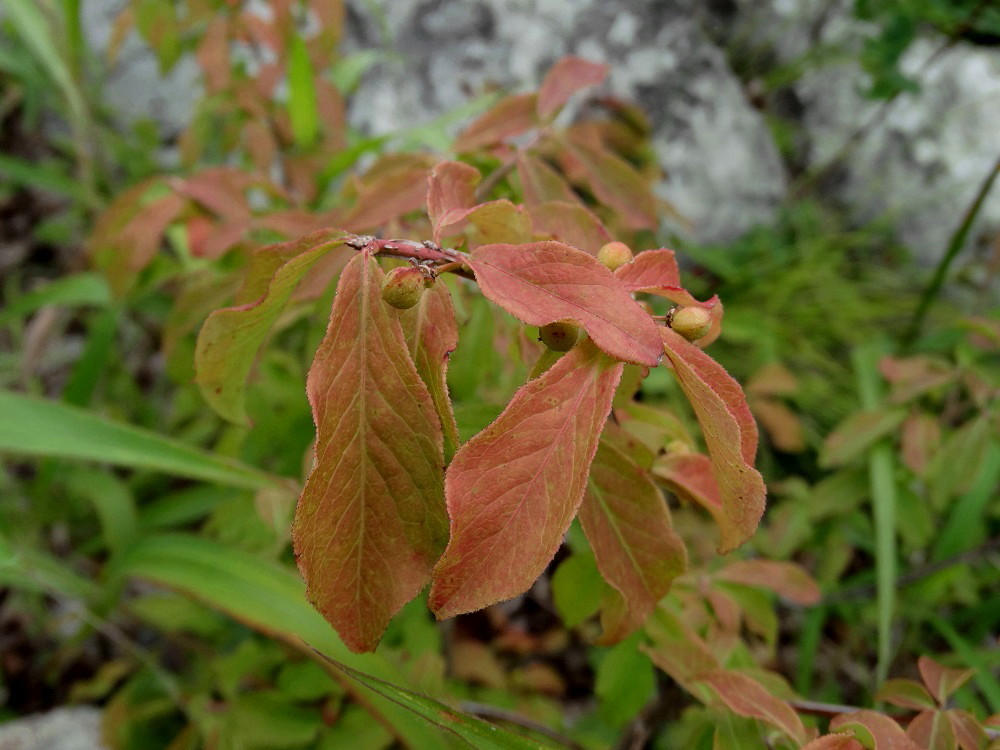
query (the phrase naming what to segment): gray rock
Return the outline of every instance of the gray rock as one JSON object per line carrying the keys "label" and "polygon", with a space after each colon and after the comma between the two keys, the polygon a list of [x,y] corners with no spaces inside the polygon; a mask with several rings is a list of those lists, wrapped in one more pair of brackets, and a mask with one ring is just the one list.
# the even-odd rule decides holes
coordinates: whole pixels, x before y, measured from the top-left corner
{"label": "gray rock", "polygon": [[96,708],[88,706],[58,708],[46,713],[32,716],[0,725],[0,750],[108,750],[101,738],[101,712]]}

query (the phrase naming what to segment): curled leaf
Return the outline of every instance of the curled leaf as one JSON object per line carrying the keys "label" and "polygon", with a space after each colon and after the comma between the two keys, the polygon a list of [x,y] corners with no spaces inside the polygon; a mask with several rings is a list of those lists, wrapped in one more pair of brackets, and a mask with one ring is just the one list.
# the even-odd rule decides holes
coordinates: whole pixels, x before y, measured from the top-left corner
{"label": "curled leaf", "polygon": [[853,733],[861,743],[872,750],[922,750],[919,746],[911,739],[892,718],[871,710],[862,710],[837,716],[831,720],[830,729]]}
{"label": "curled leaf", "polygon": [[623,368],[585,340],[543,374],[521,386],[498,419],[464,445],[455,456],[446,474],[446,495],[452,533],[446,551],[435,568],[429,602],[439,619],[474,610],[517,596],[527,590],[551,560],[581,502],[589,469]]}
{"label": "curled leaf", "polygon": [[481,147],[494,145],[507,138],[519,135],[536,126],[538,122],[536,111],[536,94],[528,93],[504,97],[478,118],[465,130],[460,134],[454,145],[454,150],[459,153],[471,151]]}
{"label": "curled leaf", "polygon": [[328,329],[309,371],[307,390],[317,429],[314,465],[297,506],[292,535],[298,565],[307,585],[309,599],[353,651],[373,651],[391,617],[424,586],[448,535],[442,483],[442,433],[430,396],[409,355],[398,318],[381,300],[382,272],[373,258],[359,253],[341,274]]}
{"label": "curled leaf", "polygon": [[546,241],[520,245],[497,244],[481,246],[474,251],[470,264],[485,296],[527,324],[539,326],[559,320],[574,319],[584,328],[599,348],[615,359],[654,367],[659,361],[662,350],[657,326],[608,269],[587,253],[559,242]]}
{"label": "curled leaf", "polygon": [[428,179],[427,206],[434,233],[434,241],[440,242],[443,227],[451,223],[450,215],[460,215],[475,203],[475,190],[481,178],[480,172],[469,164],[453,161],[447,161],[438,164],[433,168]]}

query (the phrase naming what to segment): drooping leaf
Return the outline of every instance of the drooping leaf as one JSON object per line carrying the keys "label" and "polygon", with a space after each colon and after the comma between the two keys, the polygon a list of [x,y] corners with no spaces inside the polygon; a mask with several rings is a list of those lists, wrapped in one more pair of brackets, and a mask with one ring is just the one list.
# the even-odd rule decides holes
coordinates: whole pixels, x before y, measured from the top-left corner
{"label": "drooping leaf", "polygon": [[581,165],[588,184],[599,200],[616,211],[630,229],[656,229],[658,222],[656,201],[648,182],[631,164],[605,148],[579,142],[569,144],[573,155]]}
{"label": "drooping leaf", "polygon": [[256,489],[271,488],[282,485],[282,480],[227,457],[216,455],[147,430],[105,419],[94,413],[60,403],[0,390],[0,453],[29,456],[62,457],[155,471],[231,486]]}
{"label": "drooping leaf", "polygon": [[507,138],[522,134],[537,125],[536,103],[537,97],[535,93],[528,93],[504,97],[472,123],[459,136],[454,145],[455,152],[460,153],[471,151],[484,146],[489,146],[499,143]]}
{"label": "drooping leaf", "polygon": [[937,707],[937,703],[924,686],[913,680],[901,678],[888,679],[881,685],[875,697],[876,701],[884,701],[900,707],[913,709],[919,711],[926,709],[933,709]]}
{"label": "drooping leaf", "polygon": [[806,731],[799,717],[787,702],[771,694],[763,685],[743,673],[731,670],[715,670],[699,677],[699,681],[710,686],[727,707],[740,716],[762,720],[775,727],[799,743],[806,742]]}
{"label": "drooping leaf", "polygon": [[438,281],[422,295],[418,304],[399,314],[409,352],[419,374],[430,393],[443,430],[445,463],[449,462],[459,446],[458,430],[448,391],[446,378],[448,358],[458,345],[458,329],[450,294],[444,282]]}
{"label": "drooping leaf", "polygon": [[611,234],[596,215],[580,203],[564,201],[547,201],[529,208],[529,212],[535,232],[550,235],[554,239],[580,249],[595,256],[602,246],[612,240]]}
{"label": "drooping leaf", "polygon": [[497,420],[462,447],[447,470],[446,493],[452,533],[447,549],[435,568],[429,603],[440,619],[471,611],[517,596],[527,590],[551,560],[581,502],[589,470],[622,368],[587,341],[577,345],[548,371],[520,388]]}
{"label": "drooping leaf", "polygon": [[631,291],[645,291],[668,287],[681,288],[680,273],[674,251],[667,248],[642,251],[629,263],[619,267],[615,272],[616,277]]}
{"label": "drooping leaf", "polygon": [[607,75],[610,66],[605,64],[595,63],[579,57],[567,56],[557,61],[546,75],[539,89],[537,101],[537,111],[540,118],[547,118],[556,113],[569,99],[574,93],[588,86],[597,85],[603,82]]}
{"label": "drooping leaf", "polygon": [[429,217],[433,226],[435,242],[440,242],[442,229],[453,222],[449,218],[452,213],[461,214],[475,203],[475,189],[481,178],[480,171],[469,165],[461,162],[448,161],[437,164],[431,171],[428,182],[427,204]]}
{"label": "drooping leaf", "polygon": [[609,425],[599,443],[580,510],[580,519],[603,578],[615,589],[609,606],[602,607],[603,644],[619,641],[640,625],[668,591],[672,582],[686,568],[686,552],[683,542],[674,531],[665,499],[646,471],[633,460],[629,445],[631,438],[620,428]]}
{"label": "drooping leaf", "polygon": [[246,424],[245,397],[246,381],[257,353],[271,327],[284,309],[299,281],[318,261],[340,245],[344,235],[336,230],[322,230],[296,241],[263,248],[252,257],[243,286],[236,296],[236,306],[213,311],[199,333],[195,354],[196,380],[206,401],[223,417],[237,423]]}
{"label": "drooping leaf", "polygon": [[906,411],[902,409],[880,409],[876,410],[857,412],[846,419],[827,436],[820,453],[820,465],[826,467],[840,466],[861,455],[877,441],[895,431],[906,418]]}
{"label": "drooping leaf", "polygon": [[658,363],[662,350],[657,326],[608,269],[587,253],[554,240],[520,245],[485,245],[475,249],[470,264],[485,296],[527,324],[539,326],[560,320],[574,319],[584,328],[599,348],[616,359],[652,367]]}
{"label": "drooping leaf", "polygon": [[918,668],[922,677],[930,692],[939,703],[944,704],[952,693],[974,676],[975,671],[971,669],[963,669],[947,667],[926,656],[921,656],[918,660]]}
{"label": "drooping leaf", "polygon": [[889,717],[872,710],[863,710],[836,716],[831,721],[830,730],[850,731],[865,745],[873,750],[923,750],[914,741],[910,739],[899,725]]}
{"label": "drooping leaf", "polygon": [[690,453],[669,453],[655,460],[652,474],[665,483],[668,488],[682,500],[699,505],[709,512],[720,526],[727,523],[726,516],[713,470],[711,459],[704,454]]}
{"label": "drooping leaf", "polygon": [[768,589],[791,601],[804,606],[812,606],[819,602],[821,593],[815,580],[800,566],[794,563],[782,561],[759,559],[735,561],[719,571],[716,578],[729,582]]}
{"label": "drooping leaf", "polygon": [[382,272],[373,258],[359,253],[341,274],[328,329],[308,373],[307,390],[317,429],[315,461],[297,508],[292,533],[299,568],[305,579],[310,600],[333,625],[352,651],[374,650],[390,618],[423,587],[447,536],[442,483],[442,431],[429,393],[410,358],[399,320],[381,298]]}
{"label": "drooping leaf", "polygon": [[536,206],[549,201],[567,202],[582,205],[580,198],[573,190],[567,181],[552,167],[540,158],[526,152],[522,152],[517,155],[516,166],[517,174],[521,183],[525,206]]}
{"label": "drooping leaf", "polygon": [[721,536],[720,551],[725,552],[735,548],[752,535],[764,511],[766,490],[761,475],[753,466],[757,445],[757,428],[739,384],[714,360],[668,328],[660,328],[664,343],[664,350],[671,363],[682,390],[691,404],[703,432],[712,464],[713,474],[718,486],[721,505]]}

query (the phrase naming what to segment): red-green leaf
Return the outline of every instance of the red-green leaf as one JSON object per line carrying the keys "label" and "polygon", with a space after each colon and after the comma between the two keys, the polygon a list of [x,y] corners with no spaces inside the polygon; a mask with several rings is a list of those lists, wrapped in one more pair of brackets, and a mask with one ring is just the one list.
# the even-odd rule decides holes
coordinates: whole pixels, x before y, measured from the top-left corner
{"label": "red-green leaf", "polygon": [[821,593],[815,580],[802,568],[796,564],[782,561],[756,559],[733,562],[718,572],[717,579],[729,582],[768,589],[791,601],[804,606],[811,606],[819,602]]}
{"label": "red-green leaf", "polygon": [[677,453],[661,456],[654,465],[652,473],[666,484],[668,488],[682,500],[699,505],[711,513],[716,522],[721,526],[727,522],[724,508],[720,496],[718,484],[714,475],[711,459],[707,455],[691,453]]}
{"label": "red-green leaf", "polygon": [[906,410],[898,409],[864,411],[853,414],[838,425],[826,438],[820,453],[820,465],[826,467],[840,466],[861,455],[874,443],[896,430],[906,417]]}
{"label": "red-green leaf", "polygon": [[602,610],[603,644],[620,641],[642,623],[668,591],[673,580],[685,570],[686,552],[683,542],[673,530],[668,508],[660,491],[648,474],[633,458],[629,443],[634,440],[621,429],[609,424],[597,449],[580,512],[580,521],[593,550],[602,577],[614,588],[618,603]]}
{"label": "red-green leaf", "polygon": [[439,618],[476,610],[520,594],[527,590],[550,562],[582,500],[587,476],[622,368],[586,340],[575,347],[544,374],[522,386],[497,420],[463,446],[458,452],[447,471],[446,492],[452,533],[446,552],[435,568],[429,603]]}
{"label": "red-green leaf", "polygon": [[536,93],[523,94],[508,96],[502,99],[478,118],[464,131],[460,134],[454,145],[454,150],[459,153],[471,151],[480,147],[494,145],[507,138],[522,134],[539,124],[536,113]]}
{"label": "red-green leaf", "polygon": [[417,370],[430,393],[443,429],[445,462],[449,462],[459,445],[458,431],[446,384],[446,374],[449,355],[456,349],[458,342],[458,330],[450,294],[444,282],[440,280],[423,294],[417,305],[401,313],[400,318],[409,351]]}
{"label": "red-green leaf", "polygon": [[885,681],[878,690],[876,696],[876,701],[885,701],[904,708],[910,708],[915,710],[934,709],[937,705],[935,700],[928,692],[924,686],[913,680],[901,678],[893,678]]}
{"label": "red-green leaf", "polygon": [[642,647],[643,651],[649,655],[654,664],[676,681],[687,688],[691,688],[691,683],[704,674],[720,668],[719,662],[703,639],[673,613],[661,606],[645,621],[644,630],[652,642],[651,647]]}
{"label": "red-green leaf", "polygon": [[850,731],[855,734],[859,741],[871,750],[923,750],[911,740],[897,723],[889,717],[872,710],[862,710],[836,716],[830,723],[830,730]]}
{"label": "red-green leaf", "polygon": [[518,155],[516,163],[518,177],[521,183],[525,205],[532,206],[537,205],[550,201],[556,201],[582,204],[579,197],[560,173],[543,160],[528,153],[523,152]]}
{"label": "red-green leaf", "polygon": [[801,750],[864,750],[864,746],[856,740],[852,734],[846,733],[835,733],[822,736],[802,746]]}
{"label": "red-green leaf", "polygon": [[722,512],[720,551],[725,552],[738,546],[752,535],[764,511],[766,489],[761,475],[753,466],[757,445],[757,428],[739,384],[717,363],[702,351],[668,328],[660,328],[665,350],[682,390],[691,404],[703,432],[718,486]]}
{"label": "red-green leaf", "polygon": [[699,681],[708,685],[729,709],[740,716],[762,720],[775,727],[797,742],[805,742],[806,731],[799,717],[787,702],[769,693],[759,682],[744,674],[730,670],[716,670],[700,677]]}
{"label": "red-green leaf", "polygon": [[424,586],[448,535],[442,483],[443,462],[441,429],[429,393],[410,358],[398,318],[381,299],[382,273],[374,259],[364,254],[353,258],[341,275],[328,328],[308,374],[307,389],[317,429],[315,463],[298,504],[292,534],[299,568],[306,581],[309,599],[333,626],[352,651],[374,650],[390,618]]}
{"label": "red-green leaf", "polygon": [[960,709],[951,709],[946,712],[953,729],[958,745],[964,750],[982,750],[987,746],[988,736],[977,718],[970,713]]}
{"label": "red-green leaf", "polygon": [[337,216],[333,223],[351,231],[358,232],[382,226],[389,221],[412,211],[423,208],[426,204],[429,169],[417,159],[402,159],[397,162],[390,161],[372,170],[375,174],[366,174],[353,206],[342,214]]}
{"label": "red-green leaf", "polygon": [[440,226],[441,237],[453,235],[466,224],[471,224],[475,229],[469,241],[472,248],[491,243],[509,243],[516,244],[529,242],[532,238],[530,221],[523,208],[506,199],[502,199],[481,204],[468,209],[451,211],[445,217]]}
{"label": "red-green leaf", "polygon": [[664,288],[680,288],[681,284],[679,267],[675,257],[674,251],[665,248],[640,252],[631,262],[619,267],[615,272],[616,277],[631,291],[649,291]]}
{"label": "red-green leaf", "polygon": [[555,321],[571,319],[582,325],[598,347],[613,358],[654,367],[661,357],[658,327],[608,269],[587,253],[559,242],[546,241],[522,245],[483,245],[474,252],[470,264],[485,296],[527,324],[541,326]]}
{"label": "red-green leaf", "polygon": [[548,118],[560,109],[574,93],[588,86],[597,85],[603,82],[607,75],[609,66],[589,61],[579,57],[567,56],[557,61],[546,75],[538,92],[537,111],[540,118]]}
{"label": "red-green leaf", "polygon": [[462,162],[446,161],[435,166],[429,175],[427,199],[428,214],[434,228],[434,241],[439,242],[441,238],[441,230],[453,221],[449,217],[453,212],[458,215],[463,215],[466,209],[472,207],[475,202],[475,190],[481,178],[479,171],[473,167]]}
{"label": "red-green leaf", "polygon": [[957,743],[953,727],[946,712],[928,709],[920,712],[910,723],[907,728],[907,735],[922,748],[929,750],[956,750]]}
{"label": "red-green leaf", "polygon": [[656,202],[648,181],[625,160],[608,150],[582,143],[572,143],[571,147],[573,156],[579,161],[590,188],[601,202],[617,211],[627,226],[633,229],[656,229],[658,222]]}
{"label": "red-green leaf", "polygon": [[576,202],[560,201],[548,201],[531,207],[529,211],[534,229],[537,233],[550,235],[554,239],[580,249],[595,256],[601,247],[612,240],[610,233],[597,217],[586,207]]}
{"label": "red-green leaf", "polygon": [[297,284],[315,264],[340,244],[344,234],[338,230],[322,230],[295,241],[262,248],[251,259],[243,284],[235,299],[235,306],[218,310],[210,315],[199,333],[195,354],[196,381],[209,405],[225,418],[238,423],[248,423],[244,403],[247,378],[257,353],[268,332],[288,302]]}
{"label": "red-green leaf", "polygon": [[933,457],[937,452],[941,443],[941,430],[939,421],[934,416],[924,413],[918,413],[908,417],[902,426],[901,449],[901,457],[904,464],[918,476],[923,477]]}
{"label": "red-green leaf", "polygon": [[950,668],[940,664],[928,657],[922,655],[918,660],[918,667],[922,677],[930,692],[939,703],[944,704],[952,693],[964,684],[975,674],[974,670],[966,669]]}

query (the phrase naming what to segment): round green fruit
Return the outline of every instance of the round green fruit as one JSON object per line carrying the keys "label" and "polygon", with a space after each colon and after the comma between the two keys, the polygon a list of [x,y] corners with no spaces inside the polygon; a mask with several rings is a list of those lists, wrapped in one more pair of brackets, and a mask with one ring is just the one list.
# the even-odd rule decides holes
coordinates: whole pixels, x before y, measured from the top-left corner
{"label": "round green fruit", "polygon": [[571,323],[558,321],[539,327],[539,340],[551,350],[558,352],[567,352],[576,344],[579,334],[579,330],[577,326]]}
{"label": "round green fruit", "polygon": [[598,252],[597,257],[600,262],[606,267],[612,271],[632,261],[633,257],[633,253],[628,246],[621,242],[613,241],[602,246]]}
{"label": "round green fruit", "polygon": [[424,272],[419,268],[411,266],[393,268],[385,276],[382,286],[382,299],[391,306],[398,309],[409,309],[417,304],[426,286],[426,278]]}
{"label": "round green fruit", "polygon": [[712,329],[712,319],[709,311],[701,307],[691,306],[676,309],[670,318],[670,327],[676,332],[689,341],[694,341],[703,337]]}

